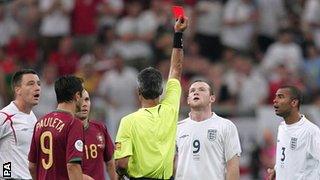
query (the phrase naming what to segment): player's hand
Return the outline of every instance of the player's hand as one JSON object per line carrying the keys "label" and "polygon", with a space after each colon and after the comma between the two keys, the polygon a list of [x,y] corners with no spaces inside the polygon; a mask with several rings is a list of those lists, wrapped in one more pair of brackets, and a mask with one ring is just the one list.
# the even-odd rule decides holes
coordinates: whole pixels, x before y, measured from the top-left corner
{"label": "player's hand", "polygon": [[275,178],[275,170],[270,168],[268,168],[267,171],[268,175],[268,179],[270,180],[274,180]]}
{"label": "player's hand", "polygon": [[92,177],[85,174],[83,174],[83,180],[94,180]]}
{"label": "player's hand", "polygon": [[187,28],[188,24],[188,19],[189,18],[180,16],[176,22],[174,28],[175,32],[182,32]]}

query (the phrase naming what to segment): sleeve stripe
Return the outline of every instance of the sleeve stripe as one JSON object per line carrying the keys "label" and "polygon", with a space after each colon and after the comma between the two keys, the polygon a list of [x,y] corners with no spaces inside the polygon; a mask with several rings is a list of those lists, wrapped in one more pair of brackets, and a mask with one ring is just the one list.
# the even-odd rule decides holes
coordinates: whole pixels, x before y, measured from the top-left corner
{"label": "sleeve stripe", "polygon": [[73,163],[82,162],[82,158],[80,157],[76,157],[71,159],[70,158],[69,163]]}

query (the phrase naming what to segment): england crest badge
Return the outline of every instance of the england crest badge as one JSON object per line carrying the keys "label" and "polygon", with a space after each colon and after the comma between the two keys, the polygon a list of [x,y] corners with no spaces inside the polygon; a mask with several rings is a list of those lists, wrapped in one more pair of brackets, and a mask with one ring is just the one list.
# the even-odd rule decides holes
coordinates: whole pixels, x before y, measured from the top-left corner
{"label": "england crest badge", "polygon": [[211,141],[215,141],[217,134],[217,130],[215,129],[208,129],[207,136],[208,140]]}
{"label": "england crest badge", "polygon": [[291,137],[290,146],[291,150],[295,150],[297,146],[297,138]]}

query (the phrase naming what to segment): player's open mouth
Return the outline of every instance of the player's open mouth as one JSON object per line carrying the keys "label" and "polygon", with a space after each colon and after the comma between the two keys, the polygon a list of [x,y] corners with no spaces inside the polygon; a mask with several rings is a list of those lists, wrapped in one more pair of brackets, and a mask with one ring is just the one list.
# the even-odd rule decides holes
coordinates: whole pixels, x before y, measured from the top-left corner
{"label": "player's open mouth", "polygon": [[198,97],[194,97],[193,100],[196,101],[201,99]]}
{"label": "player's open mouth", "polygon": [[81,112],[86,113],[89,111],[87,110],[81,110]]}
{"label": "player's open mouth", "polygon": [[40,96],[40,94],[36,94],[35,93],[34,98],[39,98]]}

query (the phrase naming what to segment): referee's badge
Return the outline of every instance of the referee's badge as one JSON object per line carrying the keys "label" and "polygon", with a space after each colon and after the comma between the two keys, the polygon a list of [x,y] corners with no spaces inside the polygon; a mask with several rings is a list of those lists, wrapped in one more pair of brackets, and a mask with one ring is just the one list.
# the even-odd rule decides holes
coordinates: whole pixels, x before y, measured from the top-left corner
{"label": "referee's badge", "polygon": [[215,141],[217,133],[217,130],[215,129],[208,129],[207,136],[208,140],[211,141]]}
{"label": "referee's badge", "polygon": [[297,146],[297,138],[291,137],[290,146],[291,150],[295,150]]}
{"label": "referee's badge", "polygon": [[121,148],[121,142],[116,142],[115,145],[115,150],[119,150],[120,152]]}

